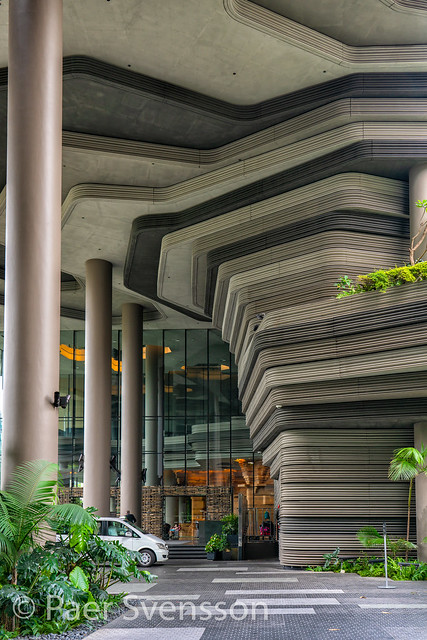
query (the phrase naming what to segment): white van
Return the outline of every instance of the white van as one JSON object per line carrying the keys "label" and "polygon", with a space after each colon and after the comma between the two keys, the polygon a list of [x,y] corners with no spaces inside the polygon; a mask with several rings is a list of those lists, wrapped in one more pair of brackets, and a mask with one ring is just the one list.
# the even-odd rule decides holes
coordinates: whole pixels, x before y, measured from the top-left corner
{"label": "white van", "polygon": [[117,541],[126,548],[135,551],[140,551],[142,558],[142,566],[148,567],[157,562],[165,562],[168,558],[168,547],[163,540],[156,536],[145,532],[136,525],[129,522],[121,518],[107,517],[97,517],[100,526],[98,534],[102,540],[111,541]]}

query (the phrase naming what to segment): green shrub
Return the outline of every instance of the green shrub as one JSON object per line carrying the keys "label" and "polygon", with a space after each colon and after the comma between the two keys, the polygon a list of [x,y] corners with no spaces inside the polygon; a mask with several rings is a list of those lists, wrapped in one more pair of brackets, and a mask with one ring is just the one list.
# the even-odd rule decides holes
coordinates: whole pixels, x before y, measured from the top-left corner
{"label": "green shrub", "polygon": [[222,527],[222,533],[226,535],[234,535],[238,533],[238,516],[232,513],[225,515],[222,519],[221,517]]}
{"label": "green shrub", "polygon": [[227,540],[225,535],[213,534],[207,543],[205,547],[206,552],[210,553],[218,551],[224,551],[227,546]]}
{"label": "green shrub", "polygon": [[367,291],[371,291],[375,290],[384,291],[391,287],[398,286],[408,283],[418,282],[427,279],[427,261],[423,261],[412,265],[407,265],[386,270],[380,269],[374,272],[364,275],[359,275],[355,284],[347,275],[341,277],[339,281],[335,284],[338,290],[337,299]]}
{"label": "green shrub", "polygon": [[[369,562],[375,560],[380,560],[377,558],[371,558],[367,556],[363,556],[353,560],[346,560],[326,566],[311,566],[306,569],[317,572],[326,571],[332,571],[337,573],[344,571],[347,573],[355,573],[363,577],[385,577],[385,567],[384,562]],[[398,562],[403,562],[403,558],[394,558],[388,557],[388,577],[393,580],[398,581],[405,580],[412,581],[427,580],[427,563],[419,562],[414,562],[407,566],[400,566]]]}

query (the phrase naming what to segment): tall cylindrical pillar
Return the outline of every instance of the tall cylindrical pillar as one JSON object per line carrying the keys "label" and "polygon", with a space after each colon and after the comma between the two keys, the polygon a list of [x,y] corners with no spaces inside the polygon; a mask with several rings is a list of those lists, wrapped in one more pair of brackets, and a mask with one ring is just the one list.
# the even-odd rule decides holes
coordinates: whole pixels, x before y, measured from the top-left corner
{"label": "tall cylindrical pillar", "polygon": [[172,528],[175,523],[179,523],[179,498],[174,496],[165,496],[165,523],[170,524]]}
{"label": "tall cylindrical pillar", "polygon": [[[417,535],[418,559],[427,563],[427,542],[422,542],[427,536],[427,475],[421,474],[415,479],[416,491],[416,521]],[[427,422],[423,422],[414,424],[414,444],[416,448],[427,447]]]}
{"label": "tall cylindrical pillar", "polygon": [[[419,200],[427,200],[427,163],[423,163],[412,167],[409,173],[409,187],[410,209],[410,234],[411,240],[419,232],[421,224],[426,222],[426,216],[422,217],[424,212],[423,208],[417,207],[415,203]],[[427,236],[415,251],[414,255],[416,260],[420,259],[427,260],[427,254],[423,256],[427,246]],[[415,241],[417,244],[421,237],[422,233]]]}
{"label": "tall cylindrical pillar", "polygon": [[84,408],[84,478],[83,501],[84,507],[93,506],[97,508],[99,516],[108,516],[110,512],[110,468],[109,464],[111,449],[111,360],[112,338],[112,264],[103,260],[94,259],[86,261],[86,311],[85,334],[85,385]]}
{"label": "tall cylindrical pillar", "polygon": [[135,516],[139,525],[141,521],[141,491],[142,451],[142,335],[143,313],[142,307],[136,304],[129,303],[122,306],[122,413],[121,436],[121,513],[125,514],[128,509]]}
{"label": "tall cylindrical pillar", "polygon": [[62,85],[62,0],[13,0],[9,5],[8,133],[7,150],[6,265],[5,306],[4,415],[3,428],[2,483],[3,488],[17,464],[27,460],[42,459],[57,462],[58,434],[58,414],[51,404],[59,383],[60,272],[61,223]]}
{"label": "tall cylindrical pillar", "polygon": [[158,484],[158,390],[159,366],[162,348],[156,345],[146,345],[146,352],[145,375],[145,466],[147,470],[146,475],[146,486],[154,486]]}

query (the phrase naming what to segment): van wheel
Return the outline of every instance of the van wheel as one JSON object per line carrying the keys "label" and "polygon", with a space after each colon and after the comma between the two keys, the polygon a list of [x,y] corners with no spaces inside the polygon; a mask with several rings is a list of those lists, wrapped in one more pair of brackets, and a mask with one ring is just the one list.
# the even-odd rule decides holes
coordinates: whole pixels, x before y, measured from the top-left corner
{"label": "van wheel", "polygon": [[155,563],[156,559],[155,555],[151,550],[147,549],[142,549],[138,552],[141,554],[141,560],[140,564],[144,567],[148,567]]}

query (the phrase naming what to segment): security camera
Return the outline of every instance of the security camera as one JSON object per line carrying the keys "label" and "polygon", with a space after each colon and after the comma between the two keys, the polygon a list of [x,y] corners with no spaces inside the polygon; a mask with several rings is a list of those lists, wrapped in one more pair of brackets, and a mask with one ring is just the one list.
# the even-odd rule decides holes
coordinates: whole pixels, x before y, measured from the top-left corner
{"label": "security camera", "polygon": [[52,402],[53,407],[57,408],[59,407],[65,409],[68,405],[71,396],[68,394],[64,396],[61,396],[59,391],[54,392],[54,399],[53,404]]}
{"label": "security camera", "polygon": [[67,396],[60,396],[60,400],[59,405],[61,408],[66,409],[70,400],[70,394],[65,395]]}

